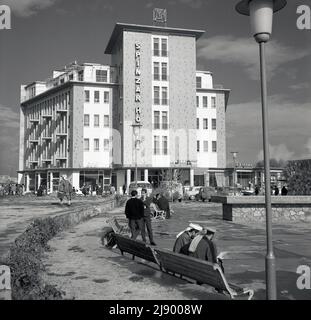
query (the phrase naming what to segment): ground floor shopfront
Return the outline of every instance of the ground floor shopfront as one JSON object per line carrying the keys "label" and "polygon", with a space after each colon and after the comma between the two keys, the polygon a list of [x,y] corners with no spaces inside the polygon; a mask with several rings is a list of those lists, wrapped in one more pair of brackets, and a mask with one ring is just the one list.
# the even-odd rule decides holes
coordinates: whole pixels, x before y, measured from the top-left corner
{"label": "ground floor shopfront", "polygon": [[[263,168],[226,168],[222,169],[214,168],[172,167],[169,168],[137,168],[137,181],[143,181],[150,182],[153,188],[159,187],[162,181],[169,181],[174,180],[179,182],[185,186],[201,186],[224,187],[232,187],[236,184],[244,189],[250,185],[262,187],[264,184],[264,177]],[[99,168],[65,169],[57,168],[41,170],[32,170],[19,173],[19,182],[25,185],[26,192],[35,192],[41,185],[45,187],[48,193],[57,191],[60,177],[65,173],[76,190],[81,189],[84,185],[94,190],[99,186],[102,190],[108,191],[112,185],[118,193],[123,193],[124,189],[128,190],[130,183],[136,181],[136,169],[132,167],[123,168]],[[279,186],[283,180],[282,175],[282,169],[271,169],[271,184]]]}

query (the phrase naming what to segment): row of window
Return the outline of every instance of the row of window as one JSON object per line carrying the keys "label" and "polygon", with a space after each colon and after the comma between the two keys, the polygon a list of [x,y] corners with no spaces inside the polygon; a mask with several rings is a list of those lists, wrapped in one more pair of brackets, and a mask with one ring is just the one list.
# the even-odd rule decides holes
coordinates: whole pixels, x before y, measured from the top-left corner
{"label": "row of window", "polygon": [[[94,139],[93,140],[93,151],[97,152],[100,151],[100,139],[96,138]],[[85,138],[84,141],[84,151],[90,151],[90,140],[89,138]],[[109,139],[104,139],[103,142],[103,150],[105,151],[109,151],[109,146],[110,142]]]}
{"label": "row of window", "polygon": [[[100,127],[100,115],[96,114],[95,114],[93,118],[94,121],[93,124],[94,127]],[[84,125],[85,127],[89,127],[90,125],[90,115],[88,114],[84,114]],[[109,127],[109,115],[104,115],[104,127]]]}
{"label": "row of window", "polygon": [[[94,103],[100,103],[102,99],[100,92],[101,91],[95,90],[93,95],[93,99]],[[85,90],[84,93],[84,100],[87,104],[88,103],[91,101],[91,96],[90,98],[91,93],[90,90]],[[104,91],[103,102],[105,103],[109,103],[109,93],[108,91]]]}
{"label": "row of window", "polygon": [[[156,129],[160,129],[167,130],[168,128],[168,112],[166,111],[161,111],[163,112],[158,111],[154,111],[154,124],[153,128]],[[159,120],[162,119],[162,121]],[[161,116],[162,113],[162,118]]]}
{"label": "row of window", "polygon": [[[202,104],[203,108],[208,108],[208,96],[203,96],[202,99]],[[216,97],[211,97],[211,108],[216,108]],[[198,109],[200,106],[200,96],[196,96],[196,103]]]}
{"label": "row of window", "polygon": [[[209,144],[208,141],[203,141],[203,152],[208,152],[209,148],[208,147]],[[217,151],[217,141],[212,141],[212,152],[216,153]],[[201,141],[199,140],[197,140],[197,152],[201,152]]]}
{"label": "row of window", "polygon": [[[205,130],[209,129],[208,128],[208,120],[207,118],[203,118],[203,124],[202,128]],[[214,119],[211,119],[211,124],[212,124],[211,126],[212,130],[216,130],[217,128],[216,123],[216,119],[212,118]],[[200,129],[200,120],[201,119],[197,118],[197,129]]]}
{"label": "row of window", "polygon": [[153,153],[155,155],[168,155],[168,137],[166,136],[162,136],[162,148],[161,150],[160,141],[160,136],[154,136]]}
{"label": "row of window", "polygon": [[168,55],[168,42],[167,38],[162,38],[154,37],[153,40],[153,56],[158,56],[167,57]]}

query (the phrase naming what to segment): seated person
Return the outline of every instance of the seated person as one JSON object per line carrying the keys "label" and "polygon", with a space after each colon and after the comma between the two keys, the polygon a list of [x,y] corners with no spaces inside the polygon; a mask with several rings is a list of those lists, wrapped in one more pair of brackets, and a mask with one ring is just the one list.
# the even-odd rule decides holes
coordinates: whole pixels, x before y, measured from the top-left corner
{"label": "seated person", "polygon": [[173,249],[173,251],[177,253],[188,254],[187,249],[186,251],[182,251],[182,250],[186,245],[190,245],[190,243],[195,236],[204,229],[200,226],[200,225],[192,223],[190,223],[188,227],[183,231],[182,231],[177,235],[175,243]]}
{"label": "seated person", "polygon": [[168,199],[161,193],[161,194],[156,196],[157,198],[157,204],[160,209],[160,210],[164,210],[166,213],[166,218],[169,219],[170,219],[171,214],[170,213],[170,208]]}
{"label": "seated person", "polygon": [[217,230],[209,227],[205,227],[191,242],[191,243],[184,247],[182,251],[188,251],[188,255],[196,258],[208,261],[213,263],[217,263],[221,268],[224,273],[223,263],[222,261],[224,253],[217,254],[217,250],[216,245],[213,241],[214,236]]}

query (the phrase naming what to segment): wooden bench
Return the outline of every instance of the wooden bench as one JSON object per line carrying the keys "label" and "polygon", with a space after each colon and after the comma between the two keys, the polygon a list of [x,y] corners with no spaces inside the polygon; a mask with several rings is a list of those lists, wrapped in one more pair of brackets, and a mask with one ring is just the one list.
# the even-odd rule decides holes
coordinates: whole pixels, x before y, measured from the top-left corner
{"label": "wooden bench", "polygon": [[151,247],[145,244],[144,242],[131,239],[127,237],[123,236],[119,234],[115,234],[114,236],[118,247],[121,252],[122,256],[124,252],[126,252],[133,255],[132,256],[133,261],[134,260],[136,256],[151,262],[158,264],[158,263]]}
{"label": "wooden bench", "polygon": [[222,291],[229,294],[232,299],[234,299],[240,296],[247,296],[249,301],[253,298],[254,290],[239,287],[228,283],[219,265],[181,254],[172,252],[168,250],[155,248],[154,253],[162,271],[174,273],[172,275],[178,274],[182,278],[183,276],[192,279],[199,283],[210,285],[219,291]]}

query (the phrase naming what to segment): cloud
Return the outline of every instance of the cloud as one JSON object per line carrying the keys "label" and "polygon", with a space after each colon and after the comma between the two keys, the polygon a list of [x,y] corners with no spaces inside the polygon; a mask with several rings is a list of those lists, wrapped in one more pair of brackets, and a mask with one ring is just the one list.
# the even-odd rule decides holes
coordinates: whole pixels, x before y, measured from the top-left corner
{"label": "cloud", "polygon": [[[271,159],[276,159],[277,161],[282,160],[286,161],[292,159],[294,155],[294,152],[288,150],[287,146],[283,143],[275,146],[269,145],[270,160]],[[263,158],[263,150],[261,150],[258,154],[257,158],[258,160],[262,160]]]}
{"label": "cloud", "polygon": [[[258,45],[250,38],[235,38],[231,36],[215,36],[208,39],[201,39],[198,43],[198,57],[204,60],[209,61],[214,60],[222,63],[235,64],[243,67],[250,78],[256,81],[259,77],[259,54]],[[283,44],[275,40],[267,45],[267,68],[269,77],[272,77],[278,71],[280,66],[286,63],[298,60],[309,55],[309,50],[290,47]]]}
{"label": "cloud", "polygon": [[306,90],[306,89],[310,90],[310,83],[308,82],[304,82],[302,83],[294,84],[290,86],[290,89],[297,90]]}
{"label": "cloud", "polygon": [[18,16],[23,17],[27,17],[31,16],[35,14],[39,11],[47,8],[55,4],[58,0],[5,0],[4,2],[11,8],[13,13]]}
{"label": "cloud", "polygon": [[19,126],[19,114],[15,112],[10,108],[7,107],[0,104],[0,115],[1,113],[0,122],[0,126],[1,130],[7,128],[18,128]]}
{"label": "cloud", "polygon": [[[186,5],[192,8],[197,9],[201,8],[203,4],[203,0],[169,0],[168,3],[169,5],[174,6],[179,4],[180,3],[184,5]],[[157,1],[153,0],[149,0],[145,6],[146,8],[157,7],[163,7],[158,5]],[[205,4],[207,1],[205,0]]]}
{"label": "cloud", "polygon": [[[311,117],[311,105],[309,102],[303,103],[298,103],[291,100],[285,95],[268,96],[269,139],[269,142],[272,146],[271,157],[282,157],[295,159],[304,158],[311,155],[307,150],[306,143],[311,137],[310,121]],[[256,161],[259,154],[263,147],[262,132],[261,105],[260,99],[236,104],[229,104],[227,111],[226,118],[227,145],[229,151],[235,149],[239,151],[240,158],[246,161]],[[311,140],[308,145],[311,149]]]}

